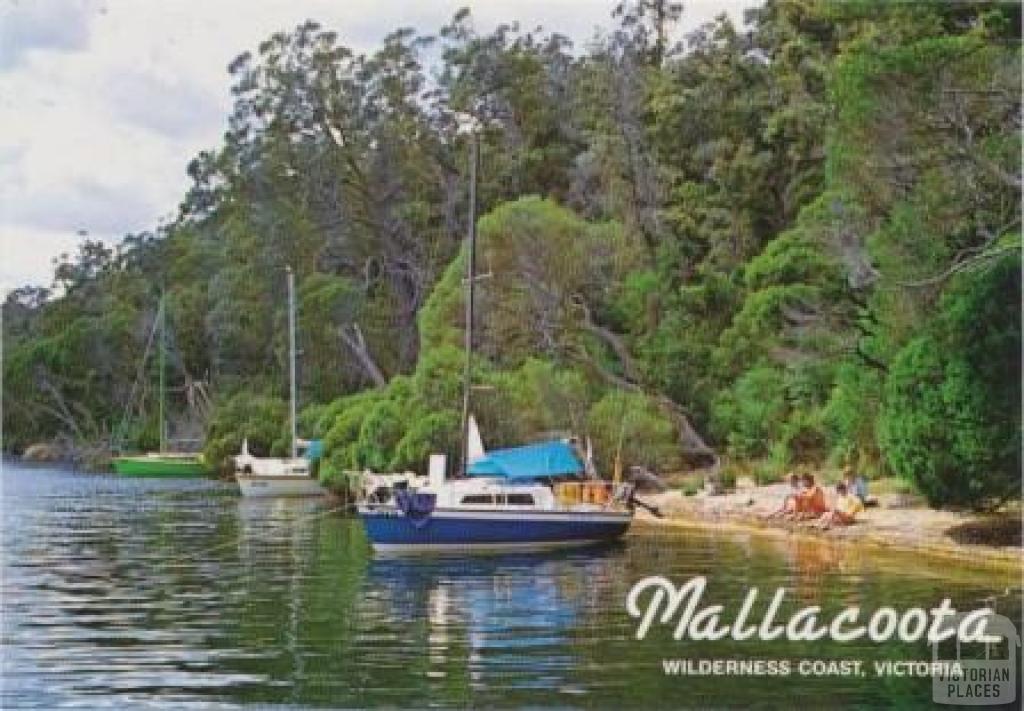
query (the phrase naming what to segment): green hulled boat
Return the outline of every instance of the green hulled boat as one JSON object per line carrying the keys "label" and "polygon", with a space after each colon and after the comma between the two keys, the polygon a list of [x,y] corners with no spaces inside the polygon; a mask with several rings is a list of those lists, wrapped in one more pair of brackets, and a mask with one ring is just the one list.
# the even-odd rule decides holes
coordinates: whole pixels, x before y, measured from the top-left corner
{"label": "green hulled boat", "polygon": [[212,468],[207,465],[201,454],[173,452],[167,452],[166,397],[166,299],[162,294],[150,341],[158,329],[160,334],[159,345],[159,451],[112,457],[112,467],[116,473],[123,476],[177,478],[202,477],[213,473]]}
{"label": "green hulled boat", "polygon": [[200,455],[165,453],[152,453],[134,456],[125,456],[115,457],[112,461],[113,470],[120,475],[140,477],[165,477],[174,478],[201,477],[212,473]]}

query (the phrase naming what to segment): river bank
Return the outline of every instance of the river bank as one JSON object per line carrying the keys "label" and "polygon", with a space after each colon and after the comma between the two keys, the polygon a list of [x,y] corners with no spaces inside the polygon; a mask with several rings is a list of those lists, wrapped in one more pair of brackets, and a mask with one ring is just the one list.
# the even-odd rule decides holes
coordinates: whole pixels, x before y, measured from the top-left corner
{"label": "river bank", "polygon": [[20,455],[10,454],[11,457],[27,465],[50,464],[80,469],[90,472],[109,471],[111,463],[111,454],[109,444],[105,442],[99,442],[87,444],[76,443],[69,440],[58,439],[52,441],[35,443],[28,446]]}
{"label": "river bank", "polygon": [[[644,493],[643,500],[657,507],[664,517],[660,519],[638,509],[638,517],[651,525],[687,527],[744,529],[770,535],[798,536],[879,547],[894,551],[918,553],[963,564],[1022,571],[1022,520],[1019,505],[998,514],[983,514],[932,509],[915,497],[897,493],[883,493],[876,497],[878,504],[865,510],[853,525],[836,527],[823,531],[803,524],[764,517],[776,510],[789,492],[788,484],[781,483],[759,486],[743,479],[733,492],[713,495],[704,489],[695,493],[673,488],[661,493]],[[70,456],[70,450],[56,445],[36,445],[19,460],[27,466],[51,464],[83,468],[89,471],[105,471],[107,466],[84,466],[80,456]],[[327,497],[332,507],[347,505],[351,499],[344,492],[330,491]]]}
{"label": "river bank", "polygon": [[717,495],[703,491],[690,495],[675,489],[661,493],[644,495],[643,500],[658,507],[664,518],[659,519],[647,513],[642,514],[643,519],[653,525],[741,528],[768,534],[826,539],[916,553],[967,564],[1020,571],[1022,564],[1022,525],[1020,508],[1015,508],[996,514],[935,510],[903,494],[882,494],[877,497],[878,505],[866,509],[854,524],[821,530],[798,523],[765,517],[779,508],[789,489],[788,484],[780,483],[765,486],[741,485],[733,492]]}

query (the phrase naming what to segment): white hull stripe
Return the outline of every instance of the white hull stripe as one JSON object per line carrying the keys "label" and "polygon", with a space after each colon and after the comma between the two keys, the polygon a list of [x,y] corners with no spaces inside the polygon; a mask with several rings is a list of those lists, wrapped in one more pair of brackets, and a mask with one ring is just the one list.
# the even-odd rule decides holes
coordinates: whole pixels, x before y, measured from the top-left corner
{"label": "white hull stripe", "polygon": [[[583,522],[606,523],[626,523],[632,521],[632,514],[628,512],[581,511],[577,512],[555,511],[528,511],[507,509],[503,510],[465,510],[439,509],[432,512],[428,518],[469,520],[487,520],[525,522],[531,521],[546,522]],[[396,509],[390,508],[383,509],[359,506],[360,514],[372,515],[386,512],[392,516],[398,517],[405,516]]]}
{"label": "white hull stripe", "polygon": [[238,477],[238,484],[243,496],[252,497],[295,496],[318,496],[323,495],[325,491],[316,480],[306,477],[296,477],[257,476],[253,477]]}

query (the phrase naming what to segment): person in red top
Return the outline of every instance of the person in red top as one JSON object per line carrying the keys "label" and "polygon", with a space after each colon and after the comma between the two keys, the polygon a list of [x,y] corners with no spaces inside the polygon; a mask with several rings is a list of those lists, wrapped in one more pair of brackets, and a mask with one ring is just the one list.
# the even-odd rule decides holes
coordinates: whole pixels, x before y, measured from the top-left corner
{"label": "person in red top", "polygon": [[813,518],[817,518],[829,510],[824,490],[816,483],[813,474],[805,473],[802,477],[803,490],[797,498],[795,509],[787,518],[800,520]]}

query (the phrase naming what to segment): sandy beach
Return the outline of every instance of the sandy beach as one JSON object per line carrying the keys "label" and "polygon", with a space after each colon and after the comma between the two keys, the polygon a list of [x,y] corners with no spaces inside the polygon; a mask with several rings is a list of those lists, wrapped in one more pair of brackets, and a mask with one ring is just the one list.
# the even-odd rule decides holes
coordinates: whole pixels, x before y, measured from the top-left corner
{"label": "sandy beach", "polygon": [[[758,486],[741,483],[734,492],[716,495],[704,491],[688,496],[676,488],[659,494],[644,494],[643,500],[657,506],[665,518],[657,518],[643,511],[642,518],[653,525],[687,525],[740,527],[797,536],[810,536],[916,552],[939,558],[953,559],[970,564],[1020,569],[1022,562],[1021,532],[1022,522],[1019,508],[991,514],[931,509],[915,497],[902,494],[882,494],[876,497],[878,505],[867,508],[852,525],[820,530],[796,522],[764,518],[779,507],[789,490],[787,483]],[[827,486],[830,498],[833,494]]]}

